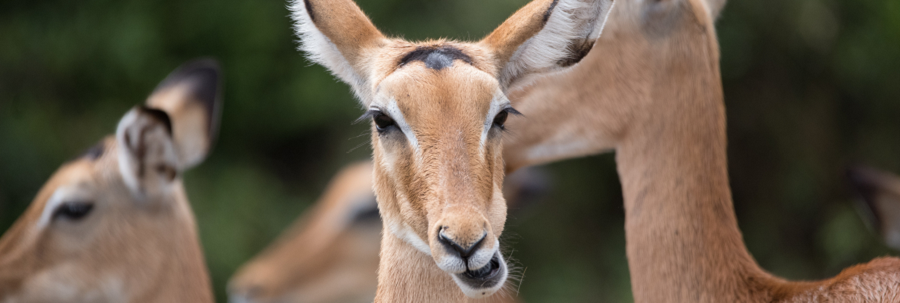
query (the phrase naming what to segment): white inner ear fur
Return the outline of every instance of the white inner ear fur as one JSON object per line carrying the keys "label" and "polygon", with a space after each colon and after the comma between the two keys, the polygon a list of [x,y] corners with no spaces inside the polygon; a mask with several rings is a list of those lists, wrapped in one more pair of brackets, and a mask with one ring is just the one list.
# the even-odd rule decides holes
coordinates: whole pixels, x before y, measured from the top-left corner
{"label": "white inner ear fur", "polygon": [[[116,134],[117,147],[117,158],[119,166],[119,171],[126,185],[136,197],[143,198],[148,194],[147,190],[154,190],[158,188],[167,192],[172,182],[165,182],[159,174],[155,172],[156,165],[165,164],[175,169],[178,162],[178,156],[171,137],[166,132],[161,125],[147,117],[142,116],[139,109],[135,108],[128,112],[119,123]],[[143,145],[144,150],[143,159],[139,159],[133,152],[139,145]],[[139,177],[140,165],[144,166],[144,175]],[[147,127],[151,130],[146,131]]]}
{"label": "white inner ear fur", "polygon": [[571,50],[568,46],[573,42],[579,40],[596,40],[601,33],[613,4],[612,0],[560,0],[554,8],[544,28],[537,34],[522,44],[512,56],[501,72],[499,79],[502,87],[508,87],[513,80],[526,73],[547,71],[558,68],[557,62],[570,56]]}
{"label": "white inner ear fur", "polygon": [[305,53],[307,58],[311,61],[324,66],[334,75],[351,86],[356,96],[364,107],[371,104],[372,93],[364,76],[359,74],[343,56],[330,39],[317,29],[306,9],[305,4],[303,0],[291,0],[289,4],[290,15],[294,23],[295,34],[299,37],[299,50]]}

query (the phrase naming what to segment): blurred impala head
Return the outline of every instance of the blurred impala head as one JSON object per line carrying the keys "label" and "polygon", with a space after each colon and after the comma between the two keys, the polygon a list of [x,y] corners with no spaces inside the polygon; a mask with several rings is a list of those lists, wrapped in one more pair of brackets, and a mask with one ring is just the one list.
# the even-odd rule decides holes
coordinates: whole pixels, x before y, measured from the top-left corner
{"label": "blurred impala head", "polygon": [[120,121],[114,135],[105,138],[83,155],[63,165],[46,183],[25,212],[0,239],[0,302],[212,302],[210,282],[197,236],[196,224],[181,181],[182,173],[202,162],[208,153],[216,136],[220,106],[220,73],[217,62],[200,60],[183,65],[161,82],[144,104],[131,108]]}
{"label": "blurred impala head", "polygon": [[[501,193],[504,174],[501,141],[508,116],[518,114],[505,94],[509,86],[532,75],[560,70],[577,62],[585,55],[599,35],[612,4],[612,0],[536,0],[522,8],[480,42],[463,42],[444,40],[413,42],[385,37],[351,0],[297,0],[290,5],[304,51],[310,59],[326,67],[339,78],[349,84],[367,111],[363,118],[371,118],[375,190],[386,237],[382,245],[378,300],[389,301],[420,296],[424,300],[457,300],[490,296],[503,286],[509,272],[499,250],[499,240],[506,218],[506,204]],[[446,286],[455,283],[461,292]]]}

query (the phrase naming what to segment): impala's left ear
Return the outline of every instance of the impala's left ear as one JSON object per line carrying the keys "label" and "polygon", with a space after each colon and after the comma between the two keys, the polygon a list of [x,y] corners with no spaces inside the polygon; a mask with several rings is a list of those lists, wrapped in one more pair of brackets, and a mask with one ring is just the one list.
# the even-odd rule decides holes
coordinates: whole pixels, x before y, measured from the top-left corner
{"label": "impala's left ear", "polygon": [[495,63],[500,67],[499,79],[502,86],[506,87],[517,78],[527,73],[548,71],[573,65],[587,54],[600,34],[612,8],[613,0],[534,0],[513,15],[480,42],[493,51]]}

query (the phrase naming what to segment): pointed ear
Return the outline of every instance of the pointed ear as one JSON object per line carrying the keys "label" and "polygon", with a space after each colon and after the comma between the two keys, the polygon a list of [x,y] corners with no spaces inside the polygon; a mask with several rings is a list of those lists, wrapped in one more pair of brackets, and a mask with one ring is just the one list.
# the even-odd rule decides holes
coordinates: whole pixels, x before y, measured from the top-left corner
{"label": "pointed ear", "polygon": [[143,194],[161,188],[168,184],[184,171],[200,163],[210,151],[217,134],[221,103],[220,69],[214,60],[198,60],[182,65],[161,82],[148,99],[145,106],[136,107],[127,113],[119,123],[116,134],[119,147],[118,152],[120,171],[127,184],[135,191]]}
{"label": "pointed ear", "polygon": [[310,60],[326,67],[336,76],[351,86],[358,97],[364,104],[368,104],[369,89],[366,83],[371,68],[368,61],[376,55],[378,49],[386,44],[387,40],[368,18],[352,0],[292,0],[290,6],[291,16],[295,23],[294,28],[297,35],[300,39],[300,48]]}
{"label": "pointed ear", "polygon": [[706,0],[705,3],[710,14],[712,19],[716,20],[719,16],[726,3],[726,0]]}
{"label": "pointed ear", "polygon": [[543,72],[573,65],[587,54],[600,34],[612,8],[613,0],[534,0],[513,15],[480,42],[493,51],[496,64],[500,67],[499,79],[502,86],[506,87],[522,75],[535,72]]}

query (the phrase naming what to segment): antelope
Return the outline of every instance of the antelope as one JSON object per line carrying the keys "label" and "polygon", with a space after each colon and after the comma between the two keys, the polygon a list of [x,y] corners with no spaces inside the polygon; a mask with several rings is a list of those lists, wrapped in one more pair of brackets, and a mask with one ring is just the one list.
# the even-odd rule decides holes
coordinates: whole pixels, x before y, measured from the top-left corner
{"label": "antelope", "polygon": [[868,223],[882,238],[887,245],[900,251],[900,177],[888,172],[865,166],[858,166],[848,169],[847,173],[849,181],[859,196],[860,211]]}
{"label": "antelope", "polygon": [[898,302],[900,298],[900,259],[886,257],[848,268],[834,278],[811,282],[791,282],[774,276],[759,267],[746,248],[736,221],[727,171],[726,142],[726,122],[714,20],[726,1],[698,0],[671,0],[667,1],[621,1],[606,28],[586,57],[570,68],[509,87],[506,92],[512,103],[528,119],[512,119],[507,124],[510,129],[521,129],[529,125],[541,125],[516,134],[506,141],[504,157],[509,171],[520,167],[614,150],[623,193],[626,221],[626,251],[635,302]]}
{"label": "antelope", "polygon": [[[241,267],[229,283],[229,298],[233,302],[371,302],[375,296],[382,224],[379,218],[372,186],[373,167],[370,161],[348,165],[334,177],[312,209],[305,213],[274,242],[261,253]],[[546,178],[538,171],[524,169],[505,178],[504,194],[513,212],[542,194],[546,189]],[[513,302],[512,295],[500,299]]]}
{"label": "antelope", "polygon": [[523,7],[482,40],[472,43],[444,40],[413,42],[384,37],[352,0],[297,0],[290,4],[296,32],[301,42],[301,48],[311,60],[324,66],[349,85],[367,111],[360,119],[371,119],[374,183],[378,206],[384,224],[375,302],[449,302],[490,297],[505,284],[509,271],[498,247],[506,218],[506,204],[501,193],[504,170],[501,141],[508,116],[518,114],[505,94],[511,86],[533,81],[536,76],[561,70],[579,61],[600,34],[612,4],[612,0],[536,0]]}
{"label": "antelope", "polygon": [[211,60],[199,60],[182,65],[161,82],[143,105],[135,106],[119,121],[115,134],[106,137],[80,157],[62,165],[42,188],[25,212],[0,239],[0,302],[213,302],[209,275],[198,239],[196,223],[182,183],[182,173],[201,163],[209,152],[216,136],[221,105],[219,64]]}

